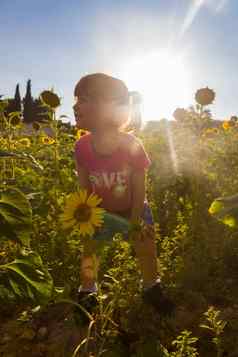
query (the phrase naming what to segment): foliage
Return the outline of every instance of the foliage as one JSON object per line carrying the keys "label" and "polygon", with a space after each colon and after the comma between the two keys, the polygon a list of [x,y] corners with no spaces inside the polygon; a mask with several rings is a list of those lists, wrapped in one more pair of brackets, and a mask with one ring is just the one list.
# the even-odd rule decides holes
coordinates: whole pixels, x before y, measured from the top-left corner
{"label": "foliage", "polygon": [[172,345],[176,346],[177,350],[176,352],[172,352],[171,357],[194,357],[198,356],[198,353],[196,348],[192,346],[193,344],[197,342],[198,339],[195,337],[191,337],[191,332],[184,330],[172,343]]}
{"label": "foliage", "polygon": [[210,331],[215,335],[212,339],[213,343],[216,345],[217,351],[217,357],[219,357],[223,356],[224,351],[222,347],[222,335],[224,331],[225,325],[226,327],[227,322],[222,320],[219,320],[220,311],[216,310],[213,306],[210,306],[208,310],[204,314],[206,318],[207,322],[207,324],[201,324],[200,327],[204,328]]}
{"label": "foliage", "polygon": [[47,270],[44,266],[40,257],[37,253],[30,251],[22,250],[18,258],[11,262],[6,264],[0,265],[0,275],[1,279],[0,292],[0,300],[10,300],[16,298],[20,301],[23,300],[30,300],[35,303],[40,303],[42,304],[46,302],[51,298],[53,290],[53,282],[52,278]]}
{"label": "foliage", "polygon": [[29,230],[31,229],[32,211],[29,203],[25,196],[17,188],[12,188],[4,187],[0,192],[0,217],[1,231],[0,236],[5,237],[19,241],[25,246],[29,246]]}
{"label": "foliage", "polygon": [[215,200],[214,200],[209,209],[209,213],[225,224],[231,227],[236,227],[237,225],[238,211],[238,194],[229,197],[219,198]]}

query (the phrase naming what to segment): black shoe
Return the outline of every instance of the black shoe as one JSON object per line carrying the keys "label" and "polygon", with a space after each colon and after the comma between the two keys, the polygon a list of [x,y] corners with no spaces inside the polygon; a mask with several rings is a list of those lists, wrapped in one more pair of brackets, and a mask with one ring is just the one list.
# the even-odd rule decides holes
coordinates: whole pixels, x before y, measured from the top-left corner
{"label": "black shoe", "polygon": [[161,286],[161,282],[157,282],[151,287],[144,290],[142,294],[143,299],[145,303],[150,305],[153,306],[156,311],[161,315],[167,316],[172,315],[175,309],[175,305],[174,304],[169,298],[165,296]]}
{"label": "black shoe", "polygon": [[92,314],[98,304],[96,293],[82,291],[78,293],[77,298],[77,303],[81,306],[75,306],[75,311],[74,309],[76,322],[83,325],[88,324],[89,324],[91,319],[90,318],[87,313]]}

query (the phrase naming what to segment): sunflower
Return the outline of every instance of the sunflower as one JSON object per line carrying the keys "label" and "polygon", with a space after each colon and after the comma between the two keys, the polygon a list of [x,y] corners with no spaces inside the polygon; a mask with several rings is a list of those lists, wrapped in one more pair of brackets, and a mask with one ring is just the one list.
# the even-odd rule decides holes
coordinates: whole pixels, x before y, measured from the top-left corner
{"label": "sunflower", "polygon": [[174,111],[173,116],[177,121],[180,121],[184,119],[184,117],[185,119],[187,115],[187,111],[183,108],[178,108]]}
{"label": "sunflower", "polygon": [[87,191],[85,190],[80,190],[79,192],[75,192],[68,196],[63,214],[61,214],[60,219],[63,229],[78,228],[79,230],[79,234],[83,236],[86,235],[92,236],[95,232],[95,227],[100,227],[103,222],[103,215],[105,210],[96,206],[103,200],[93,193],[88,196]]}
{"label": "sunflower", "polygon": [[78,140],[84,135],[88,133],[88,131],[82,129],[78,129],[80,130],[77,130],[76,135],[76,139],[78,139]]}
{"label": "sunflower", "polygon": [[56,109],[59,105],[60,107],[60,99],[53,91],[45,90],[40,94],[40,98],[43,102],[44,103],[53,109]]}
{"label": "sunflower", "polygon": [[41,142],[46,145],[50,145],[54,143],[55,141],[54,139],[49,136],[44,135],[44,136],[41,137]]}
{"label": "sunflower", "polygon": [[10,120],[10,124],[12,127],[16,127],[20,126],[21,122],[21,120],[20,116],[15,116],[17,115],[13,116],[12,116]]}
{"label": "sunflower", "polygon": [[203,106],[209,105],[210,104],[214,101],[215,97],[215,92],[211,89],[207,87],[206,88],[202,88],[198,90],[197,91],[195,94],[195,99],[197,103]]}
{"label": "sunflower", "polygon": [[222,126],[224,130],[228,130],[230,126],[229,122],[228,121],[224,121],[222,125]]}
{"label": "sunflower", "polygon": [[17,143],[18,144],[19,144],[26,147],[30,147],[31,146],[31,142],[29,138],[22,138],[18,140]]}

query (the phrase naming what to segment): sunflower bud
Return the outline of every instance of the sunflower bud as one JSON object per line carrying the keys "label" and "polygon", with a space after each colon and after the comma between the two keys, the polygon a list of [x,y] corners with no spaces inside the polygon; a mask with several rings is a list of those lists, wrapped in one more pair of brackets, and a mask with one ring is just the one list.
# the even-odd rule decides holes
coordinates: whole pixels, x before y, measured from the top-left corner
{"label": "sunflower bud", "polygon": [[45,135],[41,137],[41,143],[45,145],[51,145],[55,143],[55,140],[49,136]]}
{"label": "sunflower bud", "polygon": [[238,117],[234,115],[230,117],[230,121],[236,123],[238,122]]}
{"label": "sunflower bud", "polygon": [[11,126],[16,127],[21,123],[21,118],[19,116],[15,116],[11,118],[10,121]]}

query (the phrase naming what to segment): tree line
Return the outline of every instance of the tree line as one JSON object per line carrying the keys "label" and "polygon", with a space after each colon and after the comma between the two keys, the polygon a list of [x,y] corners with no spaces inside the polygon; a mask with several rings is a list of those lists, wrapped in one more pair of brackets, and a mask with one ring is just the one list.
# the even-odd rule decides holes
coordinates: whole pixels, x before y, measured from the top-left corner
{"label": "tree line", "polygon": [[24,123],[29,124],[35,122],[42,122],[50,119],[48,114],[49,110],[46,106],[42,104],[42,101],[38,98],[33,98],[31,91],[31,80],[29,79],[27,83],[25,96],[21,99],[19,84],[16,85],[15,93],[14,98],[8,98],[4,99],[2,95],[0,95],[0,102],[7,101],[7,104],[5,108],[5,113],[8,117],[8,115],[13,112],[22,112],[22,119]]}

